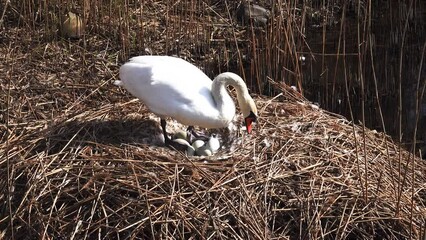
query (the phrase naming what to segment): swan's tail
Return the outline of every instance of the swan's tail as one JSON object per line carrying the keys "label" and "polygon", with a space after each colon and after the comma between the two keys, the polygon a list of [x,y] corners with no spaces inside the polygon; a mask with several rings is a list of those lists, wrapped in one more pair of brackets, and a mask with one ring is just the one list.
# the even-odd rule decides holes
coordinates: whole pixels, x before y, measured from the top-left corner
{"label": "swan's tail", "polygon": [[117,81],[114,81],[114,84],[117,86],[123,86],[123,82],[119,80],[115,80]]}

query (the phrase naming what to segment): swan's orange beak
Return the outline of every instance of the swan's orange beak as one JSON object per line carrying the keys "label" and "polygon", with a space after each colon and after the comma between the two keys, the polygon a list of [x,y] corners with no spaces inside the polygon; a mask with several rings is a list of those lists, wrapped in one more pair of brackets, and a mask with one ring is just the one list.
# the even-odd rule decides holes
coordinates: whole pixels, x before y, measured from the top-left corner
{"label": "swan's orange beak", "polygon": [[246,128],[248,133],[250,134],[252,130],[252,123],[257,121],[257,116],[252,112],[250,112],[249,116],[245,118],[245,122]]}

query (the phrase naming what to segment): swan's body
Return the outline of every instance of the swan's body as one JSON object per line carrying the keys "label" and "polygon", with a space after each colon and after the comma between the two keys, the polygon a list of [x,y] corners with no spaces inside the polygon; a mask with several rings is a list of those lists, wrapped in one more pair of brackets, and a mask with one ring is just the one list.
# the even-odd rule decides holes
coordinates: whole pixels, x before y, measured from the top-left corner
{"label": "swan's body", "polygon": [[205,128],[220,128],[227,127],[231,122],[235,114],[235,104],[226,89],[227,84],[235,87],[240,106],[245,118],[249,117],[249,125],[247,129],[250,133],[251,127],[251,122],[256,120],[257,110],[253,100],[250,96],[243,80],[237,75],[229,72],[218,75],[213,81],[199,69],[195,66],[179,58],[166,56],[139,56],[132,58],[120,68],[120,81],[116,81],[115,84],[125,87],[130,93],[137,97],[154,113],[162,119],[163,130],[165,131],[165,118],[170,117],[185,125],[192,126],[199,126]]}

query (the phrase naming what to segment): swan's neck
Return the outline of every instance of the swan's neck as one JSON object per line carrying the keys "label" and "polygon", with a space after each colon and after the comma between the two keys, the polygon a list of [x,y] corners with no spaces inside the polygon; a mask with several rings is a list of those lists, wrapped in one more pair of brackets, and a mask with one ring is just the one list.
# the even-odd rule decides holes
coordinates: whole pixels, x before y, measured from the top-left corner
{"label": "swan's neck", "polygon": [[238,101],[241,104],[241,100],[249,94],[244,82],[239,76],[233,73],[226,72],[218,75],[214,80],[212,84],[212,94],[219,112],[221,118],[225,119],[228,121],[232,120],[235,114],[235,105],[226,88],[228,84],[232,86],[236,89]]}

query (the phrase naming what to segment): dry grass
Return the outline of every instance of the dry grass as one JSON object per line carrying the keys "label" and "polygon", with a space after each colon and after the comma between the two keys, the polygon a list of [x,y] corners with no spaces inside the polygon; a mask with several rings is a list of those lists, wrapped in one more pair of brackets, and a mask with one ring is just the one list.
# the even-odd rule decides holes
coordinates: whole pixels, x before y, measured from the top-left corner
{"label": "dry grass", "polygon": [[[10,199],[13,215],[3,212],[2,226],[10,226],[5,228],[7,236],[12,235],[9,216],[13,217],[14,237],[21,240],[27,236],[55,238],[128,238],[188,238],[193,235],[202,238],[213,238],[342,239],[367,239],[373,236],[389,239],[419,238],[425,223],[426,163],[418,159],[412,159],[406,151],[401,153],[388,137],[373,131],[362,132],[361,128],[317,108],[305,101],[285,101],[280,97],[275,100],[257,97],[261,118],[253,136],[244,136],[231,155],[228,148],[216,156],[225,156],[221,160],[189,158],[175,151],[145,143],[159,125],[146,117],[150,115],[138,102],[105,103],[98,108],[90,108],[71,116],[64,113],[52,121],[35,121],[11,126],[8,142],[1,147],[2,155],[9,151],[1,163],[1,175],[7,176],[6,160],[10,166],[9,178],[2,178],[3,189],[7,189],[7,180],[11,184]],[[366,153],[358,149],[365,139]],[[402,163],[398,158],[402,153]]]}
{"label": "dry grass", "polygon": [[[426,162],[401,149],[386,135],[357,126],[344,119],[316,107],[288,87],[273,83],[277,98],[256,96],[260,118],[253,135],[222,132],[224,138],[229,140],[222,152],[209,159],[188,158],[179,152],[156,145],[151,139],[159,130],[158,121],[146,108],[112,84],[122,59],[130,52],[136,52],[133,45],[115,45],[121,38],[113,40],[101,34],[87,35],[84,40],[72,42],[61,39],[46,41],[44,28],[29,32],[24,28],[12,27],[5,29],[0,51],[0,90],[0,140],[0,199],[0,237],[7,239],[150,239],[186,239],[190,238],[213,239],[425,239],[426,232]],[[227,62],[239,56],[221,58],[231,52],[228,40],[224,40],[197,57],[194,52],[184,56],[197,62]],[[230,39],[239,43],[244,33],[223,30],[228,26],[215,25],[217,39]],[[150,47],[161,53],[169,51],[162,48],[167,41],[153,34],[150,40]],[[179,49],[181,56],[192,45],[191,39],[185,39]],[[217,59],[203,58],[199,56],[211,56],[216,50],[220,53]],[[195,35],[188,34],[183,36],[195,40]],[[171,39],[177,36],[165,34]]]}

